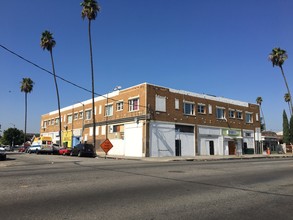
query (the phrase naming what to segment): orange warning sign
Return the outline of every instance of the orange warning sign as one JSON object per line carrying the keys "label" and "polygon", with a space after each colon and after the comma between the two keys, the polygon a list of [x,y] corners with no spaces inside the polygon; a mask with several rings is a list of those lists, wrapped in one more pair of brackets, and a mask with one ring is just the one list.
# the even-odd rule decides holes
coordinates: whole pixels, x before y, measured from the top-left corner
{"label": "orange warning sign", "polygon": [[107,155],[108,152],[113,146],[109,139],[106,139],[105,141],[100,144],[101,147]]}

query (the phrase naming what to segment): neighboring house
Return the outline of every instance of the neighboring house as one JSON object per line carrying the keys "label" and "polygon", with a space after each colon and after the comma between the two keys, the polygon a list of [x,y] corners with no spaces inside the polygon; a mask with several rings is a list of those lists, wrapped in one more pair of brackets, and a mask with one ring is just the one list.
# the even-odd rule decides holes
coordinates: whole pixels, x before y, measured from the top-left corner
{"label": "neighboring house", "polygon": [[[244,149],[248,149],[253,153],[261,138],[259,105],[205,94],[200,94],[144,83],[126,89],[114,91],[108,94],[95,98],[97,153],[101,151],[100,145],[107,137],[114,145],[107,155],[113,155],[141,157],[184,156],[209,155],[225,155],[242,154]],[[82,142],[93,143],[93,133],[91,99],[61,109],[62,121],[62,144],[70,147]],[[51,136],[54,143],[59,142],[58,131],[58,112],[57,110],[41,116],[41,126],[40,133],[44,136]]]}

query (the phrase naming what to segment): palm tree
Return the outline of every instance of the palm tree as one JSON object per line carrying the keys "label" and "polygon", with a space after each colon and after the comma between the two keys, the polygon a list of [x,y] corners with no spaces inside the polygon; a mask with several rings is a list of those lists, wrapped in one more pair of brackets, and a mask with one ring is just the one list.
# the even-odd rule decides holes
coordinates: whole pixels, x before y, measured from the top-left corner
{"label": "palm tree", "polygon": [[24,138],[24,144],[26,141],[26,136],[27,120],[27,94],[32,92],[31,91],[33,90],[33,86],[34,82],[29,78],[23,78],[22,80],[20,89],[22,90],[20,91],[25,93],[25,121]]}
{"label": "palm tree", "polygon": [[[282,75],[284,79],[287,90],[290,97],[291,97],[291,95],[287,81],[282,67],[285,61],[288,57],[287,52],[285,50],[278,48],[274,48],[270,54],[269,55],[269,59],[272,63],[274,68],[274,66],[276,66],[280,67]],[[290,112],[292,116],[293,107],[292,109],[292,101],[290,98],[290,104],[291,112]]]}
{"label": "palm tree", "polygon": [[43,32],[41,38],[41,42],[40,44],[44,51],[45,49],[48,50],[50,53],[51,59],[53,72],[54,80],[56,91],[58,104],[59,120],[59,138],[60,138],[59,142],[59,146],[61,146],[62,137],[61,136],[62,127],[61,124],[61,118],[60,105],[60,101],[56,76],[54,64],[53,54],[52,50],[56,43],[53,37],[53,34],[46,30],[46,31]]}
{"label": "palm tree", "polygon": [[262,101],[262,97],[257,97],[256,102],[260,107],[262,115],[263,123],[263,130],[267,129],[266,128],[265,119],[261,105],[263,100]]}
{"label": "palm tree", "polygon": [[91,30],[91,21],[96,19],[95,18],[97,17],[97,13],[100,11],[100,7],[96,1],[94,0],[84,0],[80,5],[82,6],[82,10],[81,15],[83,19],[86,17],[88,18],[88,34],[89,38],[90,54],[91,71],[92,85],[92,107],[93,127],[93,144],[95,148],[96,146],[96,130],[95,113],[95,109],[94,96],[95,92],[94,87],[94,71],[93,60],[92,49]]}
{"label": "palm tree", "polygon": [[291,113],[292,111],[290,107],[289,102],[291,101],[291,97],[290,97],[289,93],[285,93],[284,98],[285,102],[289,103],[288,104],[288,108],[289,108],[290,115],[293,115]]}

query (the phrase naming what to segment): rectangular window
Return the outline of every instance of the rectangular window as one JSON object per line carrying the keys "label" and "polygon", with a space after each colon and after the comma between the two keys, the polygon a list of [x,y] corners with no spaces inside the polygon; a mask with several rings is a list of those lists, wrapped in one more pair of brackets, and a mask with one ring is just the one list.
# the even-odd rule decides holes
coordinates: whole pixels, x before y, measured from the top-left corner
{"label": "rectangular window", "polygon": [[139,110],[139,98],[133,98],[135,99],[131,99],[128,101],[129,107],[129,111],[132,112],[130,111],[135,111]]}
{"label": "rectangular window", "polygon": [[112,116],[113,114],[113,106],[114,105],[110,104],[106,106],[105,107],[105,116]]}
{"label": "rectangular window", "polygon": [[184,114],[189,115],[195,115],[194,106],[194,104],[193,103],[185,102],[184,103]]}
{"label": "rectangular window", "polygon": [[197,112],[201,114],[205,114],[206,112],[206,106],[203,104],[198,104]]}
{"label": "rectangular window", "polygon": [[179,103],[179,99],[175,99],[175,109],[179,110],[179,105],[180,107]]}
{"label": "rectangular window", "polygon": [[45,129],[47,125],[47,121],[43,121],[43,126]]}
{"label": "rectangular window", "polygon": [[216,110],[216,115],[217,119],[225,119],[225,109],[223,108],[217,107]]}
{"label": "rectangular window", "polygon": [[51,121],[51,125],[54,125],[55,121],[53,118]]}
{"label": "rectangular window", "polygon": [[229,109],[229,118],[235,118],[235,110],[231,109]]}
{"label": "rectangular window", "polygon": [[79,112],[79,118],[82,119],[83,119],[83,112]]}
{"label": "rectangular window", "polygon": [[253,120],[252,113],[250,113],[246,112],[245,116],[246,114],[246,123],[253,123]]}
{"label": "rectangular window", "polygon": [[77,120],[78,118],[78,113],[74,113],[74,120]]}
{"label": "rectangular window", "polygon": [[117,102],[116,105],[116,110],[118,111],[122,111],[123,109],[123,101],[119,102]]}
{"label": "rectangular window", "polygon": [[49,127],[51,124],[51,120],[50,121],[49,119],[47,123]]}
{"label": "rectangular window", "polygon": [[92,111],[90,110],[86,110],[85,113],[85,118],[86,120],[90,120],[92,116],[90,115],[92,115]]}
{"label": "rectangular window", "polygon": [[67,115],[67,121],[68,123],[72,123],[72,115]]}
{"label": "rectangular window", "polygon": [[59,118],[56,118],[55,120],[55,124],[58,125],[59,125]]}
{"label": "rectangular window", "polygon": [[166,112],[166,97],[161,97],[163,96],[156,95],[155,103],[155,107],[156,111]]}
{"label": "rectangular window", "polygon": [[260,114],[256,113],[256,121],[259,121],[259,115]]}
{"label": "rectangular window", "polygon": [[236,118],[238,119],[242,119],[243,117],[242,116],[242,112],[241,111],[237,111],[236,114]]}
{"label": "rectangular window", "polygon": [[209,114],[212,114],[212,105],[209,104],[208,108],[209,110]]}

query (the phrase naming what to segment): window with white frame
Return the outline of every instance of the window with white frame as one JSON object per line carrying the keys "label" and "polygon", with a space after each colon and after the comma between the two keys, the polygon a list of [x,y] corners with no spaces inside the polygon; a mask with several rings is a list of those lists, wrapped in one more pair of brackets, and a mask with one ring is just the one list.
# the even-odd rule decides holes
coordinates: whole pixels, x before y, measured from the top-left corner
{"label": "window with white frame", "polygon": [[43,127],[46,128],[47,126],[47,121],[43,121]]}
{"label": "window with white frame", "polygon": [[155,103],[155,107],[156,111],[166,112],[166,97],[161,96],[157,95],[156,96]]}
{"label": "window with white frame", "polygon": [[67,121],[68,123],[72,123],[72,115],[67,115]]}
{"label": "window with white frame", "polygon": [[179,99],[175,99],[175,109],[178,110],[179,110],[180,106],[179,108],[180,105],[179,104]]}
{"label": "window with white frame", "polygon": [[259,115],[260,114],[256,113],[256,121],[259,121]]}
{"label": "window with white frame", "polygon": [[105,106],[105,116],[112,116],[113,114],[113,104],[107,104],[109,105]]}
{"label": "window with white frame", "polygon": [[216,110],[216,118],[219,119],[225,119],[225,108],[219,107],[217,107]]}
{"label": "window with white frame", "polygon": [[118,111],[122,111],[123,109],[123,101],[120,101],[116,103],[116,110]]}
{"label": "window with white frame", "polygon": [[184,102],[184,114],[187,115],[195,115],[194,107],[194,103],[188,102]]}
{"label": "window with white frame", "polygon": [[229,118],[235,118],[235,110],[233,109],[229,109]]}
{"label": "window with white frame", "polygon": [[135,111],[139,110],[139,98],[134,98],[129,100],[128,99],[129,109],[130,113],[131,111]]}
{"label": "window with white frame", "polygon": [[236,114],[236,118],[239,119],[243,119],[243,116],[242,111],[237,111]]}
{"label": "window with white frame", "polygon": [[85,118],[86,120],[90,120],[92,117],[92,111],[90,110],[86,110],[85,113]]}
{"label": "window with white frame", "polygon": [[55,118],[55,124],[58,125],[59,125],[59,118]]}
{"label": "window with white frame", "polygon": [[78,118],[78,113],[74,113],[74,120],[77,120]]}
{"label": "window with white frame", "polygon": [[55,121],[54,119],[51,119],[51,125],[54,125]]}
{"label": "window with white frame", "polygon": [[203,104],[199,103],[197,107],[197,112],[201,114],[205,114],[206,112],[206,108],[205,104]]}
{"label": "window with white frame", "polygon": [[246,123],[253,123],[253,117],[252,113],[247,112],[246,111],[245,116]]}

